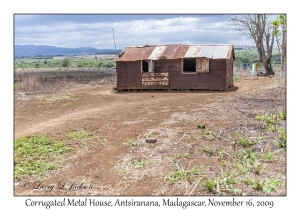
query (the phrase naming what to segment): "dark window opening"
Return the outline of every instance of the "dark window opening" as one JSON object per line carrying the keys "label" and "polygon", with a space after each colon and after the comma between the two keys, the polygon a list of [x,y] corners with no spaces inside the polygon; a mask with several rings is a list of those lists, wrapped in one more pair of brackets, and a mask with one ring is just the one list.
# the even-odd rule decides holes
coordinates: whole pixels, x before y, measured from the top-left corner
{"label": "dark window opening", "polygon": [[148,65],[148,61],[147,63],[144,59],[142,62],[142,71],[144,72],[148,72],[149,66]]}
{"label": "dark window opening", "polygon": [[183,72],[196,72],[196,59],[194,58],[187,58],[189,59],[184,59],[183,66]]}

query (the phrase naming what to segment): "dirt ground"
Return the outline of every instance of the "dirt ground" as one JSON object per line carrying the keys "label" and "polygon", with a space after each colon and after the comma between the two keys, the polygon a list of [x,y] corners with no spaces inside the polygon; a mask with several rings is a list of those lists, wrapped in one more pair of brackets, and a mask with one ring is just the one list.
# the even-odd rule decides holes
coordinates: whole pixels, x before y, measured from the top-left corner
{"label": "dirt ground", "polygon": [[[140,92],[126,91],[117,93],[111,90],[114,85],[105,85],[67,91],[54,94],[43,94],[32,96],[15,97],[14,120],[15,139],[34,134],[46,134],[58,140],[63,139],[72,149],[64,159],[60,168],[48,174],[40,180],[40,190],[24,186],[25,182],[35,182],[39,179],[32,177],[23,178],[15,182],[15,195],[182,195],[204,195],[213,194],[202,190],[201,185],[195,185],[195,181],[201,181],[208,177],[220,176],[224,171],[216,155],[209,156],[201,149],[206,146],[211,147],[217,152],[221,147],[230,152],[233,146],[224,138],[208,141],[197,136],[198,125],[203,125],[215,132],[222,132],[222,136],[233,135],[237,131],[246,132],[253,137],[260,133],[263,127],[262,123],[253,119],[263,110],[276,110],[282,108],[285,102],[282,96],[282,88],[279,88],[276,78],[271,78],[256,78],[240,79],[235,85],[235,89],[228,91],[146,91]],[[203,176],[197,176],[193,182],[183,181],[172,184],[166,183],[166,177],[179,166],[183,168],[193,168],[207,164],[211,166],[203,171]],[[278,173],[286,175],[285,153],[283,152],[275,163],[266,163],[267,169],[261,177],[273,177]],[[93,136],[83,140],[75,141],[67,138],[67,133],[73,130],[80,130],[93,132]],[[85,189],[68,190],[55,188],[50,191],[41,186],[55,186],[62,182],[70,187],[72,182],[89,187]],[[137,168],[131,167],[132,160],[145,160],[145,167]],[[255,195],[260,193],[251,188],[243,187],[240,183],[244,195]],[[150,136],[157,138],[157,142],[152,144],[145,143],[145,139]],[[189,158],[182,158],[175,161],[175,156],[181,154],[189,154]],[[274,193],[280,195],[286,195],[284,186]],[[123,144],[130,139],[136,145],[131,147]],[[261,145],[257,144],[254,149],[259,150]]]}

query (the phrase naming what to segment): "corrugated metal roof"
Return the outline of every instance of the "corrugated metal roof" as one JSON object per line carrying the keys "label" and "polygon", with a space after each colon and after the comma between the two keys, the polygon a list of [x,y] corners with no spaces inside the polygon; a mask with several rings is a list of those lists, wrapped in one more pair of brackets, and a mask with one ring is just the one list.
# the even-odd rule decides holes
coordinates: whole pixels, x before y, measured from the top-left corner
{"label": "corrugated metal roof", "polygon": [[119,54],[122,54],[121,57],[118,57],[114,60],[117,61],[129,61],[144,60],[148,59],[148,58],[151,54],[155,48],[154,46],[150,46],[148,47],[127,47]]}
{"label": "corrugated metal roof", "polygon": [[200,46],[190,46],[184,57],[185,58],[194,58],[199,57],[199,55],[201,48]]}
{"label": "corrugated metal roof", "polygon": [[161,45],[159,46],[155,46],[133,47],[127,47],[119,54],[121,55],[114,60],[117,61],[126,61],[147,60],[171,59],[188,58],[193,58],[202,57],[214,59],[227,59],[234,58],[234,51],[233,45]]}
{"label": "corrugated metal roof", "polygon": [[184,57],[190,46],[186,45],[179,45],[178,47],[171,58],[169,59],[175,59],[184,58]]}
{"label": "corrugated metal roof", "polygon": [[198,57],[203,57],[217,59],[227,58],[227,56],[229,49],[229,45],[227,46],[223,45],[219,46],[217,45],[215,46],[201,46],[201,50]]}
{"label": "corrugated metal roof", "polygon": [[161,57],[161,59],[172,59],[172,57],[179,46],[180,45],[168,45]]}
{"label": "corrugated metal roof", "polygon": [[167,47],[168,46],[159,46],[155,47],[155,48],[147,59],[154,60],[159,60],[159,59]]}

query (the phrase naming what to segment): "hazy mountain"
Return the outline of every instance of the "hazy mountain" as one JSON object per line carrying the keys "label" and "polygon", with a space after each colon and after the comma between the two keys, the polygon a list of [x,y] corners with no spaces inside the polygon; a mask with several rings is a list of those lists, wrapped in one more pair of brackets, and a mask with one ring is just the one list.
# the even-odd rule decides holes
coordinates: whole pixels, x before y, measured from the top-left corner
{"label": "hazy mountain", "polygon": [[[69,55],[90,54],[98,54],[113,53],[116,51],[113,49],[98,49],[90,47],[70,48],[65,48],[52,46],[38,45],[15,45],[14,48],[14,53],[15,57],[25,56],[46,55]],[[118,53],[122,51],[117,49],[116,52]]]}

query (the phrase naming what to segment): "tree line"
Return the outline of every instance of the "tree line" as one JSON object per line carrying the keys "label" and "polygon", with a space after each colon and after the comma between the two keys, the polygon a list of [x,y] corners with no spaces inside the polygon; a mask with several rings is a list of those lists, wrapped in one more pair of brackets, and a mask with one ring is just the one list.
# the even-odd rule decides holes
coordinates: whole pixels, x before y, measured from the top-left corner
{"label": "tree line", "polygon": [[112,60],[97,59],[97,57],[94,58],[96,59],[88,59],[84,58],[76,59],[72,58],[56,59],[43,59],[45,60],[39,59],[28,59],[30,60],[22,59],[15,59],[14,67],[15,69],[22,68],[20,69],[33,68],[61,68],[65,67],[74,68],[95,68],[99,69],[104,68],[111,68],[115,67],[115,62]]}
{"label": "tree line", "polygon": [[[255,50],[236,50],[235,53],[235,57],[234,66],[237,67],[241,68],[244,63],[245,65],[245,63],[250,65],[254,63],[258,59],[259,55],[257,51]],[[273,67],[276,66],[276,68],[280,67],[281,63],[280,58],[280,54],[278,53],[274,53],[271,59],[271,62]]]}

